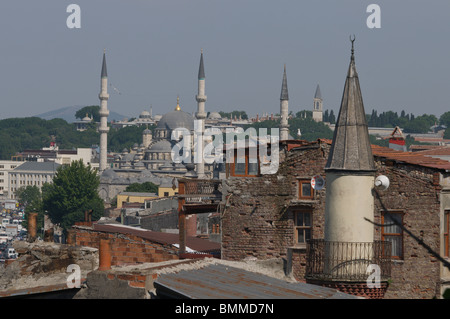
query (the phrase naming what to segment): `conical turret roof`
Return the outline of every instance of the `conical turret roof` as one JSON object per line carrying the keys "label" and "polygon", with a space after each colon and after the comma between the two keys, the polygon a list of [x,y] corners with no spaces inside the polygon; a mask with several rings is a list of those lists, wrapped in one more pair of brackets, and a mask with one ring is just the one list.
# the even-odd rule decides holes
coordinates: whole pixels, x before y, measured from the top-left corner
{"label": "conical turret roof", "polygon": [[325,169],[330,170],[359,171],[375,171],[375,167],[369,137],[362,96],[360,88],[359,79],[356,70],[354,55],[353,40],[352,41],[352,54],[344,89],[339,113],[335,128],[333,140],[328,160]]}

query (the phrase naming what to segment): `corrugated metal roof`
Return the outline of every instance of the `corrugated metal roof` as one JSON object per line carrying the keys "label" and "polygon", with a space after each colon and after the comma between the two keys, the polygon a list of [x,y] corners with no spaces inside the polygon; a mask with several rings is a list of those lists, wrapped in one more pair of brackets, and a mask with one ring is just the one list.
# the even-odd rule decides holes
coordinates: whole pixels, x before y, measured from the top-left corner
{"label": "corrugated metal roof", "polygon": [[160,274],[154,284],[156,288],[156,294],[163,297],[174,298],[207,299],[356,299],[357,297],[339,292],[333,289],[310,284],[298,282],[289,282],[242,269],[220,264],[212,264],[199,269],[189,270],[182,270],[176,273],[166,273]]}

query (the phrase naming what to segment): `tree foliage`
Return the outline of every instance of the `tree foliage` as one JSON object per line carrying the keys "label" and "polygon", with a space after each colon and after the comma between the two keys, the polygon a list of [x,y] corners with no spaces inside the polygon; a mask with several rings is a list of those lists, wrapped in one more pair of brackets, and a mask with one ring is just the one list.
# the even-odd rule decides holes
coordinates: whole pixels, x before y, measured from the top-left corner
{"label": "tree foliage", "polygon": [[87,114],[90,118],[91,116],[95,122],[100,122],[100,117],[99,113],[100,109],[100,106],[96,105],[92,105],[90,106],[86,106],[82,108],[75,113],[75,117],[79,119],[83,119]]}
{"label": "tree foliage", "polygon": [[98,220],[103,214],[104,207],[102,201],[98,194],[99,178],[96,171],[90,167],[90,165],[85,166],[82,160],[73,161],[70,165],[64,165],[59,167],[51,185],[50,183],[48,189],[43,195],[43,207],[54,224],[59,224],[62,228],[66,230],[72,226],[75,222],[84,220],[84,212],[93,209],[92,220]]}
{"label": "tree foliage", "polygon": [[145,182],[143,183],[133,183],[127,186],[128,187],[124,190],[127,192],[135,192],[154,193],[158,193],[158,186],[151,182]]}
{"label": "tree foliage", "polygon": [[222,118],[226,118],[233,119],[236,117],[238,120],[241,116],[242,119],[248,119],[248,116],[246,112],[244,111],[239,111],[235,110],[231,112],[224,112],[220,111],[219,114],[220,114]]}
{"label": "tree foliage", "polygon": [[[125,148],[130,149],[135,143],[140,144],[142,143],[142,132],[148,127],[144,126],[129,126],[116,130],[110,130],[108,137],[108,147],[110,151],[117,152],[121,152]],[[152,125],[147,128],[153,132],[153,131],[156,126]]]}

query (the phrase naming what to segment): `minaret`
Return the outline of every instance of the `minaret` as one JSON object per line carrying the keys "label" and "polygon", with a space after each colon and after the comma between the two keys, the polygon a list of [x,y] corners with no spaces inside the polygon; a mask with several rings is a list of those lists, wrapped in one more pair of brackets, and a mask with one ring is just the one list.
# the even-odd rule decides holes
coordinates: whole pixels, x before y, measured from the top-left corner
{"label": "minaret", "polygon": [[107,107],[107,102],[109,98],[109,94],[107,92],[107,73],[105,51],[103,57],[103,61],[101,73],[101,90],[99,95],[100,103],[101,103],[99,112],[100,118],[100,124],[99,128],[100,136],[100,150],[99,173],[103,172],[107,167],[107,134],[109,130],[107,123],[107,118],[109,114]]}
{"label": "minaret", "polygon": [[[204,122],[206,118],[205,105],[207,98],[205,94],[205,76],[203,60],[203,51],[201,48],[201,53],[199,69],[198,74],[198,93],[196,97],[198,108],[196,115],[196,119],[198,120],[198,128],[199,134],[201,131],[202,137],[205,129],[204,126]],[[198,145],[198,149],[199,153],[197,159],[197,172],[198,178],[205,178],[204,169],[203,149],[204,143],[203,144],[203,138],[201,140],[201,145]]]}
{"label": "minaret", "polygon": [[374,199],[372,193],[374,186],[374,178],[376,170],[372,153],[362,96],[359,83],[358,75],[356,71],[354,54],[353,39],[352,44],[351,58],[342,98],[341,105],[334,133],[333,139],[327,163],[325,167],[326,177],[325,236],[325,241],[340,242],[374,242],[374,225],[364,219],[374,220]]}
{"label": "minaret", "polygon": [[288,99],[289,101],[288,92],[287,82],[286,69],[286,65],[284,65],[284,72],[283,76],[281,92],[280,99],[280,119],[281,117],[280,124],[280,140],[288,140],[289,138],[289,132],[288,127],[289,129],[288,120]]}
{"label": "minaret", "polygon": [[319,85],[317,85],[315,94],[314,98],[313,115],[313,119],[317,122],[322,122],[323,120],[323,102]]}

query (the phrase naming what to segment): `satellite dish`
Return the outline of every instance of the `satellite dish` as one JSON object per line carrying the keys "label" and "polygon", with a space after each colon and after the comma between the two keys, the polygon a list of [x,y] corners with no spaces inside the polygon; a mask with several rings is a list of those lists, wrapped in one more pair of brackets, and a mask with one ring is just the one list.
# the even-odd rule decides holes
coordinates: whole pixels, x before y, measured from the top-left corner
{"label": "satellite dish", "polygon": [[325,183],[325,180],[319,175],[315,175],[311,180],[311,185],[314,190],[320,190],[324,187]]}
{"label": "satellite dish", "polygon": [[386,190],[389,186],[390,185],[390,181],[389,181],[388,177],[384,176],[385,175],[381,175],[377,177],[375,181],[375,185],[378,189],[382,190]]}

